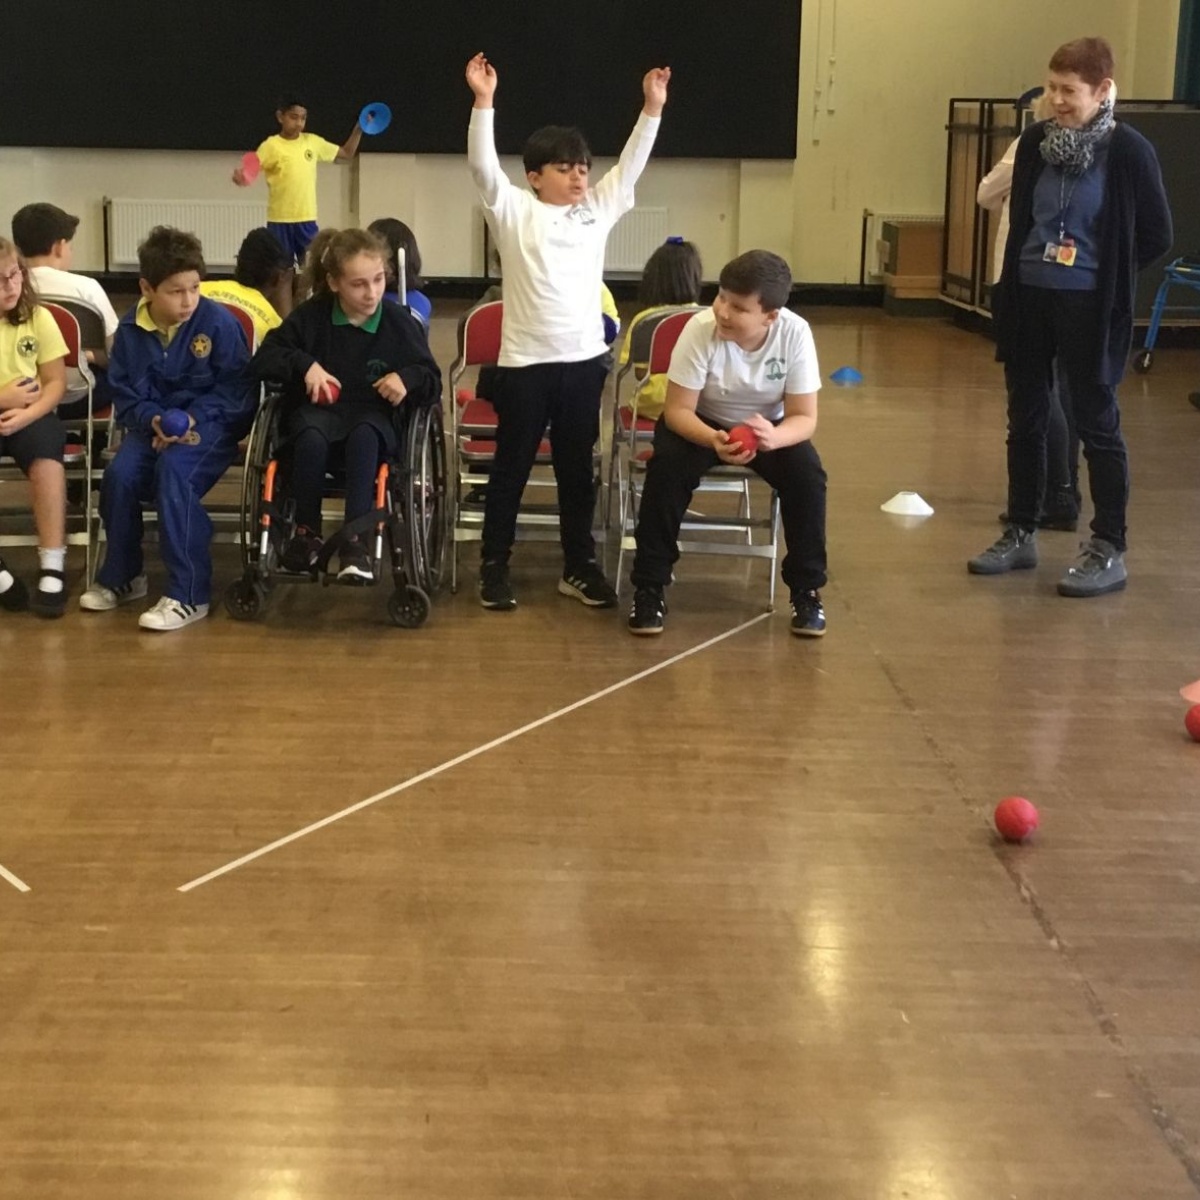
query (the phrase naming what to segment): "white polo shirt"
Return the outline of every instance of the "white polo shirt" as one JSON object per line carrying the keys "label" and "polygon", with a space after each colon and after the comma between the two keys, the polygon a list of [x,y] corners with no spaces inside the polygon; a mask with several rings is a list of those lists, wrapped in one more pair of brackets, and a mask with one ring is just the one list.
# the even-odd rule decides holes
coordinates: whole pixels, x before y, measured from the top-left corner
{"label": "white polo shirt", "polygon": [[696,413],[728,430],[756,413],[774,422],[784,417],[784,395],[815,393],[821,388],[821,378],[812,332],[807,322],[789,309],[781,309],[762,347],[746,352],[734,342],[717,337],[715,314],[709,309],[697,314],[685,327],[672,354],[668,378],[679,386],[700,392]]}

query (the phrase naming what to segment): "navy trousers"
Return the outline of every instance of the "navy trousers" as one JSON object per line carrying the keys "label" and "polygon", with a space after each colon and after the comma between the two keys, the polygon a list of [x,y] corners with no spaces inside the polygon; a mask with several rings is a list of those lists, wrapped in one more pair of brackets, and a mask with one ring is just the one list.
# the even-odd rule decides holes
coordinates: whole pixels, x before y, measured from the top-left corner
{"label": "navy trousers", "polygon": [[196,445],[173,444],[160,452],[153,450],[149,436],[138,431],[127,434],[102,480],[99,512],[106,531],[107,547],[104,562],[97,574],[97,582],[109,588],[121,588],[144,571],[142,504],[152,504],[157,511],[160,552],[169,577],[164,595],[186,604],[197,605],[210,603],[212,579],[211,551],[212,523],[201,500],[230,466],[238,449],[235,437],[218,425],[206,424],[196,426],[202,440]]}

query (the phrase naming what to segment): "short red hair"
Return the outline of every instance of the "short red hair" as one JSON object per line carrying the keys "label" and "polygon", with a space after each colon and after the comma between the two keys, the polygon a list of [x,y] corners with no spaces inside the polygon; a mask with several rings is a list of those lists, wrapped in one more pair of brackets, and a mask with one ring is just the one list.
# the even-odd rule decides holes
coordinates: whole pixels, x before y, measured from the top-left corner
{"label": "short red hair", "polygon": [[1115,62],[1111,45],[1106,39],[1099,37],[1085,37],[1066,43],[1056,50],[1049,63],[1049,70],[1061,74],[1075,73],[1092,88],[1097,87],[1106,79],[1114,78]]}

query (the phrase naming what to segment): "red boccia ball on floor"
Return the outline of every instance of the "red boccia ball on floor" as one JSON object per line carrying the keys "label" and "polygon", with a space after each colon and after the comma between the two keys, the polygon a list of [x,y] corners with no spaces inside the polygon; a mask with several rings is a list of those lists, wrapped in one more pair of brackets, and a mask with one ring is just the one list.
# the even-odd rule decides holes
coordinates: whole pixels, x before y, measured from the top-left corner
{"label": "red boccia ball on floor", "polygon": [[1030,801],[1022,797],[1012,796],[1001,801],[997,806],[994,813],[995,828],[1006,841],[1015,842],[1024,841],[1037,830],[1039,823],[1038,810]]}
{"label": "red boccia ball on floor", "polygon": [[752,428],[744,423],[729,429],[728,436],[730,443],[736,443],[743,453],[757,451],[758,441],[757,436]]}
{"label": "red boccia ball on floor", "polygon": [[1190,707],[1185,716],[1185,726],[1190,737],[1195,741],[1200,742],[1200,704]]}

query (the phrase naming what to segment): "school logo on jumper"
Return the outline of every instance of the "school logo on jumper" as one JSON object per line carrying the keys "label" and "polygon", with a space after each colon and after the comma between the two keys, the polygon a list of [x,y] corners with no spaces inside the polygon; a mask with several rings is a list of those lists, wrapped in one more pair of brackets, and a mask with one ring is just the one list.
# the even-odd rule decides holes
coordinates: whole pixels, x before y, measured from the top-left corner
{"label": "school logo on jumper", "polygon": [[385,360],[371,359],[366,362],[366,376],[369,383],[373,384],[389,373],[389,365]]}
{"label": "school logo on jumper", "polygon": [[765,364],[766,372],[766,379],[770,381],[779,381],[785,379],[786,375],[786,361],[778,357],[773,357],[766,360]]}
{"label": "school logo on jumper", "polygon": [[576,221],[585,226],[595,225],[596,219],[592,211],[589,206],[585,205],[577,205],[570,208],[566,214],[566,219]]}
{"label": "school logo on jumper", "polygon": [[17,351],[19,356],[24,357],[35,357],[39,347],[39,342],[33,335],[25,335],[18,340],[17,345]]}
{"label": "school logo on jumper", "polygon": [[191,342],[191,351],[195,358],[205,358],[210,355],[212,348],[212,343],[210,338],[204,334],[198,334]]}

